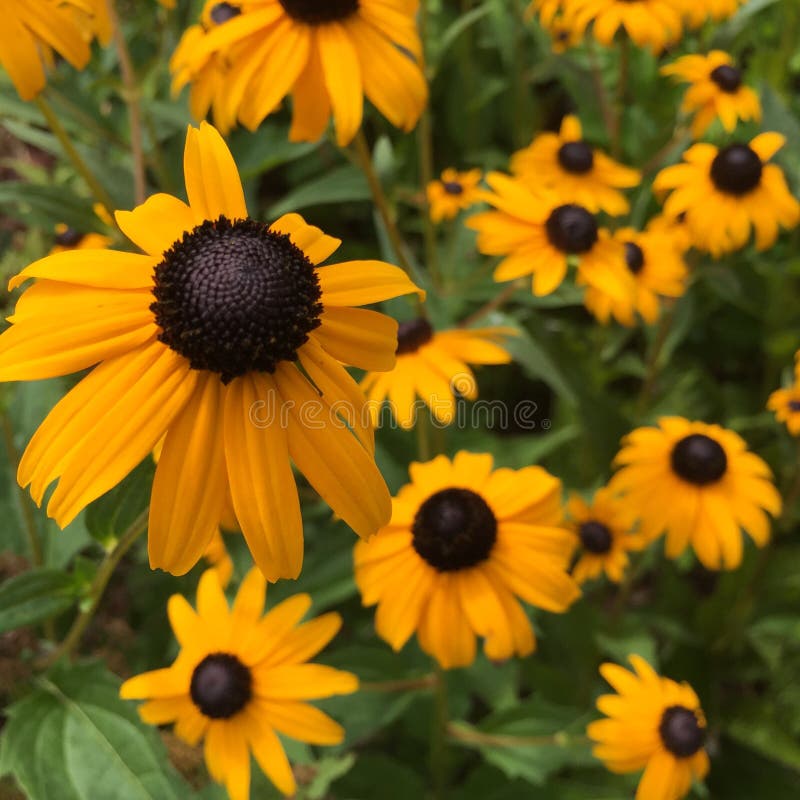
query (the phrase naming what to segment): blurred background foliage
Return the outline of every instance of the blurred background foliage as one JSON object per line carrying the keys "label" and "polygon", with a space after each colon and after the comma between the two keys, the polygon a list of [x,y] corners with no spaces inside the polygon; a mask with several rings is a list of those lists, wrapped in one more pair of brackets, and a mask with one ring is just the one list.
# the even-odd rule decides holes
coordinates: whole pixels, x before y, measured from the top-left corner
{"label": "blurred background foliage", "polygon": [[[613,776],[592,758],[583,732],[603,685],[596,670],[601,661],[640,652],[667,676],[690,681],[702,699],[709,722],[712,769],[703,797],[786,800],[800,796],[800,516],[795,492],[765,552],[749,546],[740,570],[719,575],[703,571],[689,554],[675,563],[665,560],[658,544],[638,560],[623,589],[596,582],[564,617],[533,616],[540,644],[533,658],[501,664],[478,662],[449,676],[449,773],[455,798],[488,800],[621,800],[632,797],[636,776]],[[74,379],[5,385],[0,391],[4,447],[0,456],[0,706],[4,706],[0,743],[0,798],[17,798],[19,785],[32,800],[223,798],[223,790],[207,781],[199,752],[139,723],[133,706],[117,699],[118,677],[166,664],[176,651],[165,617],[166,598],[176,590],[193,597],[200,568],[180,579],[149,571],[141,545],[124,558],[82,643],[88,661],[39,674],[33,667],[43,638],[63,636],[77,610],[89,602],[90,586],[102,557],[146,505],[152,469],[147,463],[61,533],[13,480],[19,453],[46,412]],[[659,329],[601,327],[584,310],[579,292],[568,286],[543,299],[522,288],[480,321],[520,327],[512,364],[480,371],[481,398],[537,402],[536,430],[505,428],[435,431],[448,454],[463,448],[492,452],[499,466],[544,465],[571,490],[588,491],[604,483],[622,434],[665,413],[713,421],[738,431],[770,463],[785,494],[798,490],[800,448],[765,409],[766,396],[790,374],[800,327],[800,229],[762,255],[749,248],[718,261],[693,255],[692,288],[675,304],[672,324],[659,343]],[[579,113],[588,140],[610,144],[590,66],[596,57],[607,93],[615,95],[617,52],[583,46],[557,56],[535,20],[522,25],[523,0],[431,0],[428,46],[435,167],[507,168],[508,155],[572,110]],[[362,610],[352,577],[353,535],[303,486],[307,560],[300,580],[270,587],[268,604],[299,590],[312,593],[315,611],[337,608],[346,624],[322,660],[357,672],[365,686],[359,695],[321,703],[348,729],[344,745],[324,750],[288,743],[304,798],[411,798],[429,793],[428,755],[434,708],[430,663],[413,642],[396,655],[374,634],[372,610]],[[269,117],[256,134],[237,129],[230,138],[254,218],[268,220],[293,209],[344,242],[342,259],[394,256],[355,161],[331,142],[288,144],[288,112]],[[65,159],[35,106],[21,102],[4,74],[0,76],[0,271],[6,278],[50,249],[58,222],[82,231],[104,230],[82,180]],[[734,19],[687,34],[677,53],[723,48],[742,62],[764,105],[763,130],[781,131],[789,140],[778,158],[796,195],[800,185],[800,12],[796,0],[751,0]],[[186,97],[170,98],[167,62],[183,29],[197,18],[198,2],[181,2],[169,13],[153,0],[119,3],[142,94],[149,189],[183,194],[181,163],[188,109]],[[47,91],[48,100],[119,209],[133,207],[128,121],[115,50],[94,48],[93,64],[82,73],[59,67]],[[645,181],[632,194],[632,221],[639,226],[658,211],[649,182],[658,167],[678,160],[689,139],[675,138],[680,89],[658,75],[658,59],[636,49],[622,106],[622,161],[644,169]],[[500,292],[469,231],[459,221],[441,226],[438,246],[443,285],[428,298],[432,318],[453,326],[491,301]],[[401,136],[374,112],[365,123],[374,161],[414,255],[420,283],[431,285],[422,260],[420,168],[416,135]],[[384,430],[377,441],[380,466],[393,492],[403,483],[417,447],[414,433]],[[241,579],[250,559],[239,536],[226,537]],[[278,796],[263,776],[254,773],[253,797]],[[400,319],[413,312],[405,300],[386,305]],[[29,526],[39,533],[41,553],[30,549]],[[716,126],[710,140],[725,141]]]}

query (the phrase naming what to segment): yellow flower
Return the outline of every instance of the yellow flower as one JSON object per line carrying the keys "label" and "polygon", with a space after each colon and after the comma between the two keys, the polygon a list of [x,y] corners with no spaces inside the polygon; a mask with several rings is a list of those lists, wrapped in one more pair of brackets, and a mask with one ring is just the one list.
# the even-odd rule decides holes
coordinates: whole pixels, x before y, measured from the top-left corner
{"label": "yellow flower", "polygon": [[217,573],[220,584],[223,588],[227,586],[233,573],[234,564],[226,547],[221,530],[217,530],[214,534],[204,553],[205,560],[209,562]]}
{"label": "yellow flower", "polygon": [[551,49],[558,54],[579,43],[582,38],[582,31],[577,30],[564,13],[565,6],[568,0],[533,0],[526,10],[525,16],[528,20],[538,13],[538,20],[541,27],[549,33],[552,39]]}
{"label": "yellow flower", "polygon": [[446,425],[453,421],[455,410],[454,391],[470,400],[477,399],[477,382],[469,365],[509,363],[511,355],[498,344],[506,337],[516,335],[515,328],[500,327],[435,331],[425,318],[420,317],[400,324],[398,331],[397,361],[393,370],[381,373],[368,373],[360,384],[367,396],[375,424],[379,418],[381,404],[388,396],[393,414],[403,428],[410,429],[415,425],[417,408],[415,397],[421,398],[439,422]]}
{"label": "yellow flower", "polygon": [[445,219],[453,219],[460,211],[468,208],[479,200],[479,195],[476,191],[481,179],[481,170],[476,169],[465,172],[459,172],[451,168],[442,172],[440,181],[431,181],[426,188],[427,198],[430,210],[430,217],[433,222],[437,223]]}
{"label": "yellow flower", "polygon": [[494,270],[495,281],[506,281],[533,274],[532,291],[538,297],[554,292],[565,279],[569,260],[576,258],[578,275],[585,284],[599,286],[622,301],[633,292],[633,281],[624,266],[621,245],[605,230],[599,229],[595,218],[585,207],[572,203],[564,203],[551,193],[537,192],[520,180],[493,171],[486,178],[494,192],[484,192],[482,198],[498,210],[475,214],[467,220],[467,226],[478,231],[477,247],[484,254],[506,256]]}
{"label": "yellow flower", "polygon": [[741,562],[743,550],[742,527],[759,547],[765,546],[770,536],[770,521],[766,511],[775,516],[781,512],[781,499],[772,482],[771,471],[763,460],[749,451],[743,439],[735,433],[719,426],[690,421],[677,417],[661,417],[657,427],[637,428],[623,440],[623,447],[614,461],[620,468],[609,484],[612,490],[623,495],[632,513],[639,518],[641,534],[650,542],[666,531],[666,553],[669,558],[678,558],[690,543],[704,567],[712,570],[736,568]]}
{"label": "yellow flower", "polygon": [[0,7],[3,13],[3,20],[0,26],[0,64],[9,75],[22,100],[32,100],[46,87],[46,67],[53,63],[53,50],[78,70],[84,68],[88,62],[90,55],[89,45],[72,16],[70,10],[59,7],[54,0],[1,0]]}
{"label": "yellow flower", "polygon": [[793,436],[800,436],[800,380],[796,377],[795,382],[791,387],[778,389],[771,394],[767,403],[767,408],[775,413],[777,421],[785,423],[789,432]]}
{"label": "yellow flower", "polygon": [[728,133],[733,132],[739,119],[745,121],[752,120],[758,122],[761,118],[761,107],[757,94],[749,87],[742,84],[742,74],[728,54],[715,49],[707,55],[686,55],[661,68],[661,73],[691,84],[684,97],[681,108],[684,113],[695,114],[691,127],[693,136],[699,139],[708,129],[717,117]]}
{"label": "yellow flower", "polygon": [[574,115],[568,115],[563,118],[559,134],[547,132],[537,136],[529,146],[513,155],[511,161],[512,172],[532,187],[543,186],[553,190],[561,200],[581,205],[593,213],[604,211],[612,216],[629,212],[629,204],[625,196],[617,189],[638,186],[642,174],[616,162],[583,140],[580,121]]}
{"label": "yellow flower", "polygon": [[661,213],[656,215],[649,220],[646,227],[646,231],[649,232],[668,235],[680,254],[684,254],[692,247],[691,236],[685,223],[685,214],[680,214],[676,217],[672,218]]}
{"label": "yellow flower", "polygon": [[531,625],[517,598],[550,612],[563,613],[581,592],[566,570],[575,544],[573,535],[562,526],[561,482],[540,467],[492,470],[493,456],[460,451],[453,461],[442,455],[427,463],[410,464],[411,483],[402,488],[394,500],[391,522],[370,540],[358,543],[355,550],[355,577],[365,606],[377,605],[376,632],[396,650],[400,650],[416,630],[420,646],[446,669],[470,665],[476,656],[476,635],[484,637],[484,652],[493,661],[532,653],[536,643]]}
{"label": "yellow flower", "polygon": [[639,535],[631,533],[635,521],[626,504],[608,488],[602,488],[595,493],[592,502],[588,505],[578,494],[573,495],[567,505],[567,512],[572,522],[572,528],[580,541],[581,555],[571,571],[578,585],[597,577],[604,572],[610,580],[619,583],[629,565],[628,551],[643,549],[644,541]]}
{"label": "yellow flower", "polygon": [[694,28],[700,27],[708,20],[720,21],[734,15],[746,0],[674,0],[677,6],[686,20],[689,27]]}
{"label": "yellow flower", "polygon": [[689,685],[660,677],[643,658],[633,654],[629,659],[634,668],[633,672],[613,663],[604,663],[599,672],[618,694],[606,694],[597,699],[597,709],[609,718],[589,723],[586,734],[596,743],[592,752],[610,771],[623,774],[644,770],[636,795],[636,800],[679,800],[689,793],[693,780],[703,781],[709,769],[709,759],[704,747],[706,735],[706,721],[697,696]]}
{"label": "yellow flower", "polygon": [[285,795],[293,795],[297,784],[277,733],[311,744],[332,745],[342,742],[345,732],[335,721],[305,701],[352,693],[358,689],[357,676],[325,666],[306,662],[326,646],[341,627],[340,615],[331,612],[299,625],[312,603],[308,594],[293,595],[263,615],[266,586],[262,576],[255,568],[245,577],[232,608],[228,606],[216,570],[207,570],[200,579],[196,612],[180,594],[171,596],[168,606],[169,620],[181,649],[172,666],[135,676],[121,685],[121,698],[147,700],[138,710],[143,721],[155,725],[175,724],[175,735],[194,747],[203,739],[206,764],[213,779],[224,784],[231,800],[248,800],[250,793],[250,753],[275,786]]}
{"label": "yellow flower", "polygon": [[612,316],[623,325],[632,326],[636,324],[636,311],[649,324],[654,323],[660,314],[660,297],[680,297],[686,289],[687,269],[679,245],[672,234],[649,231],[638,232],[630,227],[614,232],[614,239],[622,243],[624,262],[634,281],[635,290],[629,297],[619,300],[596,285],[588,287],[584,299],[585,305],[600,322],[606,324]]}
{"label": "yellow flower", "polygon": [[745,246],[753,227],[757,251],[768,249],[776,241],[780,227],[793,228],[800,220],[800,204],[790,193],[780,167],[766,162],[785,144],[785,136],[770,132],[758,135],[749,144],[735,143],[720,149],[708,143],[695,144],[683,155],[684,163],[665,168],[656,177],[653,188],[656,193],[671,192],[664,205],[664,213],[673,219],[683,214],[694,245],[716,257]]}
{"label": "yellow flower", "polygon": [[239,523],[257,564],[269,579],[298,576],[302,562],[302,520],[290,459],[342,519],[364,537],[373,534],[390,517],[390,496],[374,462],[372,429],[368,414],[357,412],[352,433],[335,415],[342,402],[360,412],[367,401],[340,362],[370,370],[391,369],[395,362],[397,322],[381,314],[356,308],[417,290],[400,269],[378,261],[356,261],[319,267],[341,244],[291,213],[270,226],[248,218],[242,187],[232,156],[217,131],[206,123],[187,134],[184,168],[189,204],[160,193],[131,212],[116,212],[119,228],[144,254],[103,250],[68,251],[36,261],[10,282],[11,289],[31,278],[39,279],[20,296],[10,328],[0,336],[0,380],[33,380],[72,373],[98,365],[54,407],[33,437],[21,461],[18,478],[40,504],[49,485],[57,480],[47,511],[63,528],[89,503],[121,481],[166,435],[156,471],[150,507],[149,546],[151,565],[182,575],[202,556],[222,517],[228,491]]}
{"label": "yellow flower", "polygon": [[[206,112],[213,104],[216,124],[225,131],[237,120],[254,131],[265,117],[278,109],[284,97],[291,94],[293,101],[293,121],[289,136],[291,141],[316,141],[323,135],[333,115],[339,145],[350,143],[361,125],[365,95],[392,124],[406,131],[413,129],[427,101],[427,87],[421,67],[422,50],[415,19],[418,0],[242,0],[236,3],[218,3],[208,0],[203,19],[208,32],[190,28],[171,61],[176,90],[192,82],[192,109]],[[213,57],[220,58],[225,77],[211,92],[206,74]]]}
{"label": "yellow flower", "polygon": [[589,24],[593,23],[592,33],[595,39],[607,46],[611,44],[618,30],[622,28],[634,43],[642,47],[648,47],[655,53],[659,53],[666,47],[677,42],[682,33],[682,24],[680,11],[676,7],[674,0],[564,0],[566,16],[571,19],[575,29],[583,32]]}
{"label": "yellow flower", "polygon": [[54,244],[50,251],[50,255],[71,250],[80,250],[87,249],[92,250],[106,248],[114,241],[108,236],[95,232],[83,233],[60,222],[55,228]]}

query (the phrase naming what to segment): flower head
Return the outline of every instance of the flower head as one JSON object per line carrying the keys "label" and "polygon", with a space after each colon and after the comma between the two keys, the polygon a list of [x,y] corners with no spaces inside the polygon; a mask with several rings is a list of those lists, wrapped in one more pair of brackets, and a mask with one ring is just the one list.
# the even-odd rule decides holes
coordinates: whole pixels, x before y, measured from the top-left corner
{"label": "flower head", "polygon": [[125,681],[119,692],[124,699],[147,700],[138,708],[142,720],[153,725],[175,724],[175,735],[193,746],[205,739],[205,760],[212,778],[225,785],[231,800],[249,799],[251,751],[261,769],[284,795],[292,795],[296,789],[294,777],[277,733],[311,744],[330,745],[341,743],[344,733],[338,724],[306,701],[355,692],[359,686],[355,675],[309,662],[334,637],[341,625],[341,616],[332,612],[300,624],[311,605],[311,598],[303,593],[288,598],[263,615],[266,586],[262,575],[254,568],[244,579],[232,608],[227,604],[216,569],[206,571],[200,579],[196,612],[180,594],[170,597],[168,608],[170,622],[181,649],[172,666],[145,673]]}
{"label": "flower head", "polygon": [[695,114],[691,128],[694,137],[699,138],[706,132],[716,118],[728,133],[734,132],[738,120],[759,122],[761,118],[761,104],[753,89],[743,84],[741,71],[726,52],[715,50],[706,55],[686,55],[661,68],[662,74],[672,76],[681,81],[691,84],[687,90],[681,108],[683,112]]}
{"label": "flower head", "polygon": [[493,470],[492,455],[460,451],[452,461],[444,456],[410,466],[411,483],[402,488],[394,500],[391,522],[370,540],[357,545],[355,552],[355,576],[365,606],[377,605],[376,626],[378,634],[398,651],[416,631],[422,649],[436,658],[443,668],[467,666],[475,659],[477,635],[485,638],[484,649],[489,659],[500,660],[533,652],[535,645],[533,630],[517,598],[550,612],[564,612],[580,593],[567,568],[576,541],[562,525],[559,481],[539,467]]}
{"label": "flower head", "polygon": [[188,30],[171,61],[176,90],[191,82],[193,112],[202,118],[213,105],[216,124],[225,131],[238,120],[252,131],[291,94],[293,102],[292,141],[316,141],[325,133],[330,117],[334,118],[338,143],[346,146],[360,129],[365,95],[393,125],[407,131],[413,129],[427,101],[427,86],[420,66],[422,51],[415,19],[418,0],[241,0],[235,3],[206,2],[201,25]]}
{"label": "flower head", "polygon": [[770,521],[767,513],[777,515],[781,509],[781,498],[772,482],[770,469],[763,460],[749,451],[743,439],[735,433],[719,426],[690,421],[677,417],[662,417],[656,427],[640,427],[627,436],[615,461],[620,468],[609,484],[614,491],[624,495],[625,502],[639,520],[639,530],[649,542],[666,532],[666,552],[668,557],[677,558],[689,544],[707,569],[734,569],[741,563],[743,551],[742,527],[758,546],[764,546],[770,538]]}
{"label": "flower head", "polygon": [[637,46],[650,48],[654,53],[659,53],[668,46],[678,41],[682,33],[681,13],[674,0],[564,0],[566,16],[571,19],[576,29],[582,32],[591,24],[593,37],[606,46],[610,46],[618,30],[622,29]]}
{"label": "flower head", "polygon": [[611,581],[620,582],[629,564],[628,551],[641,549],[644,543],[642,537],[632,533],[635,521],[626,504],[608,488],[602,488],[596,492],[589,505],[577,494],[572,496],[567,506],[567,512],[571,521],[571,526],[580,543],[580,555],[572,571],[573,578],[580,584],[597,577],[604,572]]}
{"label": "flower head", "polygon": [[479,169],[462,172],[449,168],[442,172],[441,179],[430,182],[426,189],[427,198],[430,209],[430,216],[432,221],[437,223],[445,219],[453,219],[460,211],[468,208],[479,200],[477,189],[480,182],[482,173]]}
{"label": "flower head", "polygon": [[689,793],[693,780],[704,780],[709,768],[709,760],[704,747],[706,736],[706,721],[697,696],[689,685],[660,677],[643,658],[632,654],[629,659],[635,670],[630,671],[616,664],[606,663],[600,667],[601,674],[617,693],[598,697],[597,708],[609,718],[589,723],[587,734],[595,743],[593,753],[614,773],[629,773],[644,770],[636,795],[636,800],[679,800]]}
{"label": "flower head", "polygon": [[665,168],[656,177],[653,187],[656,193],[670,193],[664,204],[664,213],[673,219],[683,214],[694,245],[716,256],[741,248],[748,242],[752,228],[755,232],[755,243],[758,250],[768,249],[776,241],[780,227],[793,228],[800,222],[800,203],[790,194],[781,168],[768,162],[786,141],[779,133],[762,133],[747,144],[738,141],[720,149],[710,144],[695,144],[683,155],[683,163]]}
{"label": "flower head", "polygon": [[[34,436],[21,461],[18,478],[40,504],[49,485],[57,480],[47,511],[63,527],[89,503],[121,481],[163,439],[150,505],[149,546],[151,565],[182,575],[199,560],[224,515],[228,497],[258,566],[270,580],[298,575],[302,562],[302,521],[290,458],[336,513],[361,535],[369,536],[390,518],[390,496],[373,460],[373,435],[364,397],[342,363],[370,370],[391,369],[395,360],[397,322],[376,312],[355,308],[417,290],[402,271],[383,262],[357,261],[319,267],[341,244],[292,213],[269,225],[249,219],[239,178],[231,155],[217,131],[206,124],[188,131],[184,166],[189,204],[166,194],[156,194],[132,212],[116,212],[118,226],[143,254],[102,249],[63,252],[35,262],[11,281],[12,288],[34,278],[17,303],[11,327],[0,336],[0,380],[35,380],[96,367],[54,407]],[[343,400],[353,414],[353,432],[338,418]]]}
{"label": "flower head", "polygon": [[630,296],[634,286],[622,259],[622,247],[606,230],[599,228],[595,216],[582,205],[560,200],[558,196],[546,190],[536,192],[520,179],[493,172],[486,179],[494,192],[485,192],[481,197],[497,210],[476,214],[468,219],[467,225],[478,231],[477,246],[483,254],[505,256],[493,273],[495,281],[506,281],[533,274],[532,289],[537,297],[553,293],[565,279],[570,261],[576,260],[578,277],[587,285],[598,285],[621,300]]}
{"label": "flower head", "polygon": [[56,0],[5,0],[1,5],[3,17],[0,39],[0,64],[9,75],[22,100],[33,100],[46,86],[46,66],[52,64],[54,51],[77,69],[83,69],[89,61],[90,53],[89,45],[74,15],[74,9],[65,7]]}
{"label": "flower head", "polygon": [[627,227],[614,232],[614,239],[622,244],[625,265],[633,278],[635,289],[628,297],[618,298],[596,285],[588,287],[584,299],[585,305],[599,321],[606,324],[612,316],[623,325],[632,326],[636,324],[636,312],[650,325],[659,317],[661,298],[666,297],[676,298],[682,295],[686,289],[687,269],[682,254],[673,234],[648,231],[639,232]]}
{"label": "flower head", "polygon": [[790,387],[778,389],[771,394],[767,403],[767,408],[775,413],[776,420],[785,424],[791,436],[800,436],[800,381],[796,375],[794,383]]}
{"label": "flower head", "polygon": [[387,372],[369,373],[360,384],[367,396],[375,420],[379,417],[381,403],[388,397],[393,414],[403,428],[413,428],[416,418],[416,397],[425,403],[440,423],[445,424],[452,422],[455,411],[455,392],[471,401],[477,398],[477,383],[470,365],[499,364],[511,362],[511,355],[500,346],[505,338],[518,334],[514,328],[500,327],[477,329],[454,329],[436,332],[426,318],[420,317],[399,324],[397,360],[393,370]]}
{"label": "flower head", "polygon": [[628,201],[618,189],[634,187],[639,183],[641,176],[638,171],[619,164],[583,139],[582,128],[578,118],[568,114],[563,120],[558,134],[547,132],[538,135],[529,146],[513,155],[511,161],[512,173],[533,187],[543,186],[553,190],[561,200],[579,204],[591,212],[603,211],[612,215],[625,214],[629,209]]}

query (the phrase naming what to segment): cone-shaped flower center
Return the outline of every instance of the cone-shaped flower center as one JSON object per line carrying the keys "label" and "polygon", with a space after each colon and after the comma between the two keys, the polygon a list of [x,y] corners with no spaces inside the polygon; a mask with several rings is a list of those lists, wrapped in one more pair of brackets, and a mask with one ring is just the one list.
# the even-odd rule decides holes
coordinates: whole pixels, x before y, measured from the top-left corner
{"label": "cone-shaped flower center", "polygon": [[722,65],[717,67],[710,73],[710,77],[715,84],[723,91],[729,93],[735,93],[741,85],[742,77],[740,70],[730,65]]}
{"label": "cone-shaped flower center", "polygon": [[314,266],[288,236],[270,231],[266,225],[249,220],[230,221],[222,216],[217,221],[208,221],[188,232],[164,254],[162,262],[155,268],[154,303],[150,306],[161,329],[159,339],[172,349],[187,358],[193,368],[219,373],[224,383],[252,371],[274,372],[279,361],[295,361],[297,351],[307,340],[309,332],[319,325],[321,290]]}
{"label": "cone-shaped flower center", "polygon": [[448,488],[433,494],[418,509],[412,528],[414,549],[427,563],[440,572],[454,571],[474,566],[487,559],[497,538],[497,522],[493,512],[483,498],[471,490],[460,488]]}
{"label": "cone-shaped flower center", "polygon": [[214,653],[203,659],[193,671],[190,684],[190,695],[193,702],[205,716],[214,719],[227,719],[239,712],[248,702],[252,695],[252,676],[250,670],[234,655],[223,653]]}
{"label": "cone-shaped flower center", "polygon": [[398,327],[398,340],[397,355],[409,354],[417,352],[422,346],[426,344],[433,338],[434,332],[432,327],[426,319],[422,318],[417,318],[412,320],[400,323]]}
{"label": "cone-shaped flower center", "polygon": [[346,19],[356,13],[359,8],[359,0],[279,0],[281,5],[289,16],[299,22],[311,25],[317,25]]}
{"label": "cone-shaped flower center", "polygon": [[625,250],[625,258],[626,264],[630,272],[635,275],[641,272],[644,267],[644,254],[640,246],[633,242],[625,242],[624,246]]}
{"label": "cone-shaped flower center", "polygon": [[676,443],[671,454],[671,465],[674,472],[681,478],[696,485],[701,486],[716,482],[725,474],[727,467],[727,457],[725,451],[717,441],[703,434],[692,434],[685,437]]}
{"label": "cone-shaped flower center", "polygon": [[561,166],[567,171],[576,174],[584,174],[592,170],[594,160],[593,149],[583,141],[573,141],[563,144],[558,151],[558,160]]}
{"label": "cone-shaped flower center", "polygon": [[581,206],[572,204],[567,204],[558,207],[552,211],[546,222],[546,233],[551,244],[556,248],[567,254],[580,254],[590,251],[598,239],[598,228],[594,216]]}
{"label": "cone-shaped flower center", "polygon": [[690,709],[678,705],[667,708],[663,713],[659,727],[659,733],[666,749],[679,758],[686,758],[694,755],[704,744],[706,735],[705,728],[700,725],[697,715]]}
{"label": "cone-shaped flower center", "polygon": [[602,554],[606,553],[611,549],[612,543],[612,536],[608,527],[604,524],[594,520],[590,520],[581,524],[579,528],[579,535],[583,548],[593,554]]}
{"label": "cone-shaped flower center", "polygon": [[462,184],[456,181],[447,181],[443,183],[443,187],[446,193],[451,195],[458,196],[464,193],[464,189]]}
{"label": "cone-shaped flower center", "polygon": [[241,14],[241,9],[231,3],[221,2],[212,7],[210,14],[210,18],[215,24],[220,25],[228,21]]}
{"label": "cone-shaped flower center", "polygon": [[57,234],[54,241],[56,245],[67,247],[76,247],[83,239],[85,235],[82,233],[72,228],[68,227]]}
{"label": "cone-shaped flower center", "polygon": [[723,192],[735,195],[744,195],[756,188],[760,183],[763,167],[760,157],[747,145],[741,144],[733,144],[721,149],[714,159],[711,166],[711,178],[717,189]]}
{"label": "cone-shaped flower center", "polygon": [[788,408],[793,412],[800,412],[800,400],[795,399],[788,402]]}

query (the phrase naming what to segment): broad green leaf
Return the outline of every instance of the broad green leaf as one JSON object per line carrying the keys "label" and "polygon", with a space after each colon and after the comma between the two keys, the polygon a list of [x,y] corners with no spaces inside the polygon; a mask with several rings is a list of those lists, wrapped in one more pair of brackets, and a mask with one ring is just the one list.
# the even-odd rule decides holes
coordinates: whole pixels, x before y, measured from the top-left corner
{"label": "broad green leaf", "polygon": [[11,630],[52,618],[70,608],[76,600],[73,581],[69,575],[59,570],[44,568],[29,571],[5,580],[0,586],[0,634]]}
{"label": "broad green leaf", "polygon": [[276,217],[288,212],[301,210],[308,207],[328,204],[369,200],[370,192],[365,176],[353,165],[343,165],[305,183],[286,194],[282,200],[271,206],[267,213],[269,217]]}

